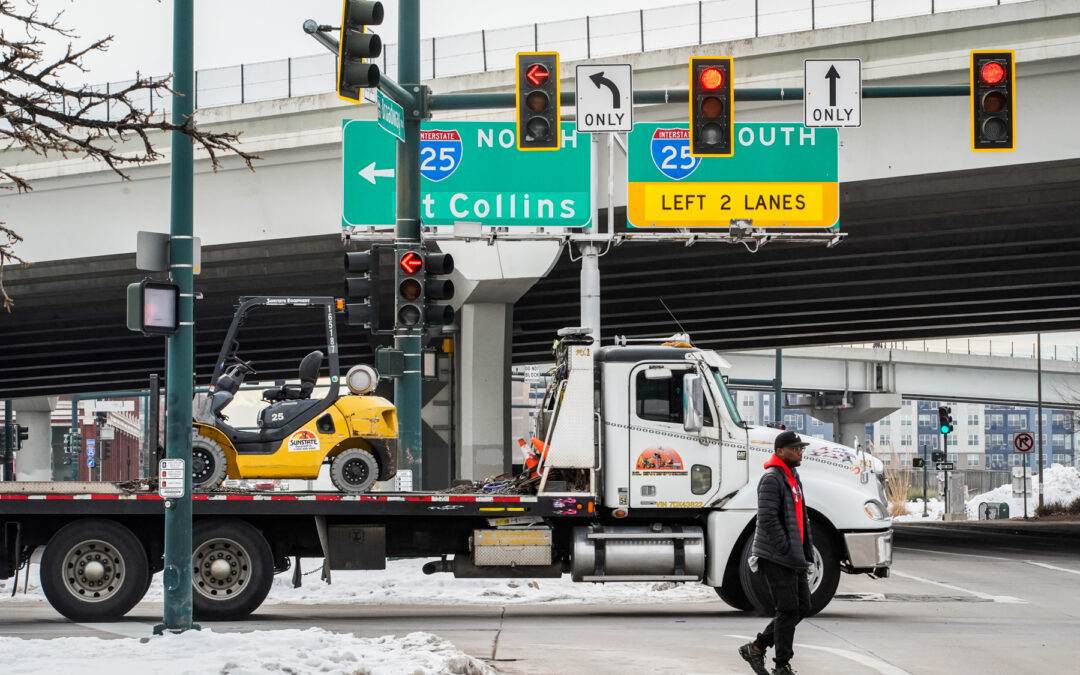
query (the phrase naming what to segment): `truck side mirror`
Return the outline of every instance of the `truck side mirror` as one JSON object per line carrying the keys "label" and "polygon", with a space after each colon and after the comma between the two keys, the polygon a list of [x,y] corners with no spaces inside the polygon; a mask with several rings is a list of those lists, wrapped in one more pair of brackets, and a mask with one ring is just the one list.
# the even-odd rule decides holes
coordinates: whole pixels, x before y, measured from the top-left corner
{"label": "truck side mirror", "polygon": [[683,409],[684,429],[688,432],[700,432],[704,425],[704,405],[703,382],[699,375],[691,373],[683,376]]}

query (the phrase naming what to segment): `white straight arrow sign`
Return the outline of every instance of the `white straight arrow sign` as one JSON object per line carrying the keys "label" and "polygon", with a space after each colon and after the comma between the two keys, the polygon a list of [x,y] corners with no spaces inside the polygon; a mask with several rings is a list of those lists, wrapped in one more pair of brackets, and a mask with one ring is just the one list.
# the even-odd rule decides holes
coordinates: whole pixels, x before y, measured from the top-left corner
{"label": "white straight arrow sign", "polygon": [[360,170],[359,175],[374,185],[377,177],[394,177],[395,173],[395,168],[383,169],[375,169],[375,162],[372,163]]}

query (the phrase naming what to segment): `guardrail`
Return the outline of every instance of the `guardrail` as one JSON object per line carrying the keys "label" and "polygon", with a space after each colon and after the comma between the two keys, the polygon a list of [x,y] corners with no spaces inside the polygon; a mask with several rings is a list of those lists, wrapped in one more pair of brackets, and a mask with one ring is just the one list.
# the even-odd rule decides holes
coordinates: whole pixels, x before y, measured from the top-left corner
{"label": "guardrail", "polygon": [[[843,345],[837,345],[846,348],[880,348],[913,351],[969,355],[994,356],[1036,359],[1037,347],[1036,342],[1014,341],[1005,339],[957,338],[953,339],[919,340],[913,341],[892,341]],[[1043,344],[1041,348],[1042,360],[1073,361],[1080,361],[1080,345]]]}
{"label": "guardrail", "polygon": [[[706,0],[668,7],[647,9],[431,38],[421,41],[421,74],[427,79],[513,68],[514,54],[520,51],[559,51],[564,62],[783,34],[1032,1],[1028,0]],[[201,70],[195,72],[195,108],[205,108],[326,93],[336,89],[336,58],[330,53]],[[397,73],[397,44],[384,44],[380,66],[384,73]],[[144,103],[155,113],[171,113],[171,97],[156,97]],[[132,81],[120,81],[98,86],[98,90],[118,90]],[[106,118],[124,116],[126,110],[106,110]]]}

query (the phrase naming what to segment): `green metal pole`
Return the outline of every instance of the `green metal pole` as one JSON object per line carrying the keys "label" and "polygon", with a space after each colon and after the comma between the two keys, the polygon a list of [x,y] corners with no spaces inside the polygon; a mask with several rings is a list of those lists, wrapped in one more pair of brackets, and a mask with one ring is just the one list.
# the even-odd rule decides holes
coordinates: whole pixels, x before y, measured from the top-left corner
{"label": "green metal pole", "polygon": [[[401,459],[399,466],[408,466],[412,470],[414,491],[422,487],[421,354],[420,329],[409,329],[398,326],[395,335],[396,347],[405,354],[405,373],[395,381],[395,404],[398,416]],[[419,152],[421,119],[417,108],[405,110],[404,142],[397,145],[397,215],[395,242],[397,249],[418,246],[421,242]],[[399,7],[398,50],[398,79],[403,89],[419,100],[422,95],[420,88],[420,71],[419,0],[401,0]]]}
{"label": "green metal pole", "polygon": [[[165,509],[164,558],[164,622],[153,629],[157,635],[164,631],[177,632],[199,628],[192,621],[192,570],[191,435],[193,380],[193,151],[191,138],[179,132],[172,132],[170,243],[170,277],[180,288],[180,324],[178,332],[168,339],[167,383],[166,452],[168,459],[183,459],[185,470],[184,497],[167,500]],[[193,0],[174,0],[173,47],[174,90],[179,94],[173,101],[172,123],[180,125],[194,112],[193,25]]]}
{"label": "green metal pole", "polygon": [[783,409],[782,366],[782,350],[777,348],[775,356],[774,400],[775,415],[774,420],[778,423],[782,423]]}

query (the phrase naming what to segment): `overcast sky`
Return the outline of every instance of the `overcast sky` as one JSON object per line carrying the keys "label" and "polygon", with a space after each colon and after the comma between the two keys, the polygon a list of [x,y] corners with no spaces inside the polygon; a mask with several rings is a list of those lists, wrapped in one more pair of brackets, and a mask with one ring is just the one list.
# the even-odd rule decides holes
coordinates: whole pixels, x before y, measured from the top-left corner
{"label": "overcast sky", "polygon": [[[342,0],[195,0],[195,69],[202,69],[325,53],[325,49],[302,31],[301,24],[307,18],[336,26],[340,24]],[[135,70],[154,75],[171,72],[173,0],[39,0],[42,16],[64,10],[63,24],[85,40],[113,35],[115,39],[108,53],[87,61],[90,71],[84,81],[94,83],[132,79]],[[516,0],[421,0],[421,38],[528,24],[689,3],[685,0],[546,0],[535,2]],[[377,31],[387,43],[397,43],[398,0],[383,0],[386,19]]]}

